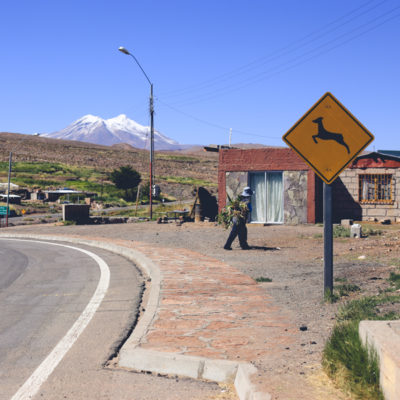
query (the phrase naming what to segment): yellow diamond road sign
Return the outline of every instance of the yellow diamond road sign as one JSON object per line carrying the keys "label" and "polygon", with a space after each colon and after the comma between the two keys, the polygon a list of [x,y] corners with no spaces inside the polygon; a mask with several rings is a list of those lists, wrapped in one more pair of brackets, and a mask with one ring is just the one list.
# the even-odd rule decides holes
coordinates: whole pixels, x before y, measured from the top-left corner
{"label": "yellow diamond road sign", "polygon": [[374,140],[374,136],[330,93],[326,93],[283,137],[283,140],[300,156],[304,159],[321,179],[328,184],[332,183],[353,159]]}

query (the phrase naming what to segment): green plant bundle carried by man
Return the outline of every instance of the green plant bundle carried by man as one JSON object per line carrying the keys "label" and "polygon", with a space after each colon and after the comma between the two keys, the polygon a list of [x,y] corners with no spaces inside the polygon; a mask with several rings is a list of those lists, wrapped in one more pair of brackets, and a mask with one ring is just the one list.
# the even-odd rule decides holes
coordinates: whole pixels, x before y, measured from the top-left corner
{"label": "green plant bundle carried by man", "polygon": [[247,204],[238,198],[232,201],[225,207],[221,211],[218,216],[218,223],[222,225],[227,229],[232,227],[235,218],[242,220],[246,222],[248,215],[249,210]]}

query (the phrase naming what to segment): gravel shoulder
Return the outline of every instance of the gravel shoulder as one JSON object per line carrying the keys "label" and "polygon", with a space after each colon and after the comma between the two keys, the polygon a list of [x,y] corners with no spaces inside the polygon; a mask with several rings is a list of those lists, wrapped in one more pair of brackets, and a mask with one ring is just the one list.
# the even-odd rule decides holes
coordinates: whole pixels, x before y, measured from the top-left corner
{"label": "gravel shoulder", "polygon": [[[266,226],[252,224],[248,226],[250,250],[242,252],[236,240],[231,251],[226,251],[222,248],[229,232],[212,223],[185,223],[180,227],[174,223],[160,224],[154,222],[90,226],[58,226],[44,225],[18,226],[9,228],[9,233],[58,234],[92,236],[148,242],[160,247],[185,248],[199,252],[230,264],[255,279],[262,277],[271,279],[272,282],[259,283],[284,311],[289,313],[294,324],[303,329],[295,344],[277,359],[266,361],[256,367],[266,371],[271,378],[270,384],[277,394],[275,399],[286,399],[297,391],[296,385],[305,380],[314,388],[315,398],[346,399],[347,397],[334,389],[323,375],[320,362],[324,345],[335,322],[335,315],[339,306],[353,296],[377,294],[388,286],[387,279],[391,271],[398,273],[400,253],[399,225],[385,226],[380,225],[375,228],[383,230],[383,235],[359,239],[339,238],[334,240],[334,278],[359,286],[362,290],[333,304],[323,302],[323,253],[322,226],[311,225],[291,226],[282,225]],[[287,385],[289,376],[291,383],[292,389]]]}

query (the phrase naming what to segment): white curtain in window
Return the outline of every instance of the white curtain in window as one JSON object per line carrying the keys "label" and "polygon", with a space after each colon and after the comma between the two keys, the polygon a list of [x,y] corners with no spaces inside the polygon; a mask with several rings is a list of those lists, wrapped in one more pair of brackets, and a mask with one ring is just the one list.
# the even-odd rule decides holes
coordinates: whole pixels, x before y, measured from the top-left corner
{"label": "white curtain in window", "polygon": [[267,222],[275,223],[279,223],[283,222],[283,187],[282,172],[272,172],[267,174]]}
{"label": "white curtain in window", "polygon": [[368,189],[369,185],[367,180],[366,177],[363,177],[362,186],[362,200],[368,200]]}
{"label": "white curtain in window", "polygon": [[252,206],[251,221],[256,222],[267,222],[266,215],[266,192],[265,173],[263,172],[261,173],[252,173],[250,176],[250,186],[255,193],[253,195],[251,201]]}

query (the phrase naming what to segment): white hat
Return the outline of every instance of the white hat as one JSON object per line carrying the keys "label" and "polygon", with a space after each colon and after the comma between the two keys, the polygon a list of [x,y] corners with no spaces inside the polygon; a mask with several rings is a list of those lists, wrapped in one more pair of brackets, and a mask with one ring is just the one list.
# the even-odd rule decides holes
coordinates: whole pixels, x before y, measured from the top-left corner
{"label": "white hat", "polygon": [[240,195],[243,197],[249,197],[253,195],[253,192],[251,188],[249,187],[245,187],[243,190],[242,194]]}

